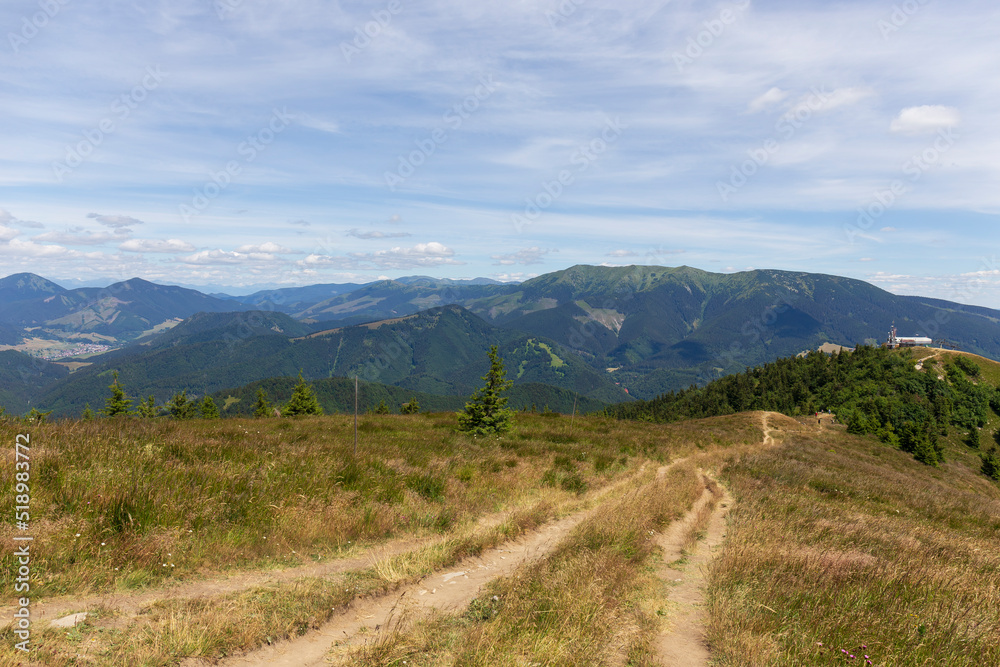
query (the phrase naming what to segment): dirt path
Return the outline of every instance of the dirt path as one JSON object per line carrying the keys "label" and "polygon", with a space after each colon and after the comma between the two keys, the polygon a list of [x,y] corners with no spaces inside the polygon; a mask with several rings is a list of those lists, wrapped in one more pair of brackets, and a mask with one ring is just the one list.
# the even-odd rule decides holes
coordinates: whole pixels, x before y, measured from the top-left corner
{"label": "dirt path", "polygon": [[759,421],[763,436],[763,440],[762,445],[765,447],[772,447],[775,443],[772,433],[775,430],[770,427],[768,417],[769,413],[765,412],[759,413]]}
{"label": "dirt path", "polygon": [[[656,639],[655,647],[660,663],[669,666],[700,667],[709,665],[709,652],[705,637],[705,592],[707,568],[725,539],[725,519],[732,502],[729,494],[719,486],[715,495],[707,486],[702,495],[684,518],[671,524],[659,537],[658,542],[663,551],[663,562],[658,575],[670,584],[669,597],[671,608],[668,616],[669,628]],[[698,524],[700,516],[711,510],[705,529],[705,539],[698,540],[694,549],[684,561],[683,547],[690,530]]]}
{"label": "dirt path", "polygon": [[[733,502],[727,490],[716,483],[714,493],[706,478],[706,488],[685,517],[671,524],[658,538],[658,543],[663,551],[663,561],[658,574],[670,587],[668,596],[671,606],[668,618],[668,628],[656,639],[655,648],[660,663],[672,667],[708,667],[710,658],[705,629],[706,620],[705,599],[708,567],[726,538],[726,518]],[[771,413],[761,412],[758,417],[762,435],[762,447],[769,448],[778,444],[773,434],[781,429],[772,428],[769,418]],[[695,548],[688,554],[684,554],[684,546],[692,529],[696,526],[703,530],[705,537],[695,543]]]}
{"label": "dirt path", "polygon": [[395,619],[402,617],[416,618],[434,609],[449,611],[465,607],[473,600],[484,585],[495,578],[511,574],[522,563],[544,557],[577,525],[595,510],[591,508],[549,524],[522,538],[461,561],[446,572],[437,572],[391,595],[355,601],[348,609],[335,615],[320,628],[301,637],[266,647],[242,656],[211,662],[199,659],[189,659],[181,664],[187,667],[206,665],[221,665],[229,667],[306,667],[326,664],[325,655],[335,646],[351,645]]}
{"label": "dirt path", "polygon": [[[304,577],[322,577],[370,566],[373,559],[372,553],[377,551],[381,556],[395,555],[416,549],[434,539],[433,537],[411,538],[399,539],[363,549],[356,555],[322,563],[271,571],[250,571],[204,580],[196,580],[153,589],[140,593],[112,593],[83,597],[58,597],[50,601],[42,600],[32,603],[32,616],[38,620],[55,620],[73,611],[87,610],[101,607],[115,611],[117,615],[116,623],[120,624],[137,615],[141,609],[156,601],[185,598],[194,599],[218,596],[266,585],[285,582]],[[9,618],[13,613],[14,607],[0,609],[0,618]]]}

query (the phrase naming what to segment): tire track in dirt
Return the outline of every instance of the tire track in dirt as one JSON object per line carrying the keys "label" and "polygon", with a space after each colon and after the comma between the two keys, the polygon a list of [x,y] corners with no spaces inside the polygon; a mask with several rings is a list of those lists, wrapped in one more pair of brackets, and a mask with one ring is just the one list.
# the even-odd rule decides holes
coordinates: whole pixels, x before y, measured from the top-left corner
{"label": "tire track in dirt", "polygon": [[[357,554],[335,560],[271,571],[252,570],[158,587],[142,592],[113,592],[82,597],[59,597],[48,600],[42,599],[32,603],[32,616],[40,621],[53,621],[73,612],[87,611],[99,608],[110,610],[114,613],[113,618],[100,624],[121,628],[153,603],[166,600],[211,598],[239,592],[258,587],[278,585],[306,577],[325,577],[370,567],[375,560],[415,551],[437,540],[440,536],[404,537],[362,548]],[[583,503],[598,502],[607,495],[640,474],[646,468],[643,464],[639,469],[590,493]],[[476,522],[476,527],[488,529],[501,524],[512,513],[510,509],[481,516]],[[16,606],[0,607],[0,629],[8,627]]]}
{"label": "tire track in dirt", "polygon": [[[433,537],[403,538],[365,548],[358,555],[326,562],[272,571],[250,571],[235,573],[230,576],[184,582],[173,586],[158,588],[139,593],[112,593],[76,598],[56,598],[51,601],[40,600],[32,603],[32,615],[39,620],[54,620],[72,611],[85,611],[96,608],[112,609],[117,615],[117,624],[122,624],[138,614],[143,608],[157,601],[177,599],[197,599],[213,597],[242,591],[250,588],[281,583],[304,577],[323,577],[366,567],[372,562],[372,553],[376,551],[381,555],[395,555],[416,549],[434,539]],[[7,607],[0,610],[0,617],[9,616]]]}
{"label": "tire track in dirt", "polygon": [[217,661],[190,659],[181,664],[187,667],[218,664],[227,667],[311,667],[326,664],[325,657],[333,647],[357,643],[359,639],[401,617],[418,618],[433,610],[451,611],[465,607],[475,598],[483,586],[495,578],[511,574],[524,563],[544,557],[572,530],[596,510],[598,505],[546,525],[535,531],[477,556],[464,559],[444,572],[438,571],[392,594],[354,601],[346,610],[339,612],[319,628],[300,637],[262,648],[244,655]]}
{"label": "tire track in dirt", "polygon": [[[654,645],[660,664],[671,666],[699,667],[708,665],[710,656],[705,637],[705,590],[707,568],[725,539],[725,519],[733,500],[725,490],[717,486],[717,495],[706,485],[705,491],[685,517],[673,523],[660,535],[658,542],[663,551],[663,563],[658,573],[661,578],[670,583],[668,598],[672,606],[668,616],[669,628],[658,637]],[[695,548],[687,557],[687,564],[678,563],[684,556],[683,547],[690,530],[697,525],[699,516],[710,508],[711,512],[705,530],[705,539],[697,541]]]}
{"label": "tire track in dirt", "polygon": [[[668,617],[669,626],[655,641],[654,646],[659,662],[670,667],[707,667],[710,663],[710,653],[706,638],[706,624],[705,595],[708,568],[724,542],[726,535],[726,519],[734,500],[725,488],[703,474],[707,486],[685,517],[671,524],[658,538],[658,543],[663,551],[663,562],[657,574],[670,585],[668,597],[672,607]],[[762,432],[761,446],[767,448],[777,446],[769,419],[770,412],[759,412],[757,420]],[[687,555],[687,562],[683,563],[685,542],[690,531],[699,524],[700,518],[704,523],[705,539],[696,541],[694,550]],[[711,511],[705,522],[702,518],[704,513]]]}

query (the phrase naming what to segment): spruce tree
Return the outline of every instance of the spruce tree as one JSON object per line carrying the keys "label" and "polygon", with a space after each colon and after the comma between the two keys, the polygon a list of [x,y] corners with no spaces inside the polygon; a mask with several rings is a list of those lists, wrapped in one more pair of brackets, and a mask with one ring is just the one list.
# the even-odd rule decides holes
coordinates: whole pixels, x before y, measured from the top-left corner
{"label": "spruce tree", "polygon": [[411,397],[410,401],[402,404],[400,410],[401,414],[415,414],[419,412],[420,408],[418,401],[415,397]]}
{"label": "spruce tree", "polygon": [[89,421],[94,419],[94,414],[88,402],[85,404],[85,408],[80,418],[85,421]]}
{"label": "spruce tree", "polygon": [[1000,481],[1000,450],[993,446],[987,453],[980,454],[982,464],[981,469],[983,474],[992,479]]}
{"label": "spruce tree", "polygon": [[132,414],[131,407],[132,400],[126,397],[126,395],[118,380],[118,371],[113,371],[113,382],[109,387],[111,390],[111,395],[106,400],[106,407],[100,412],[108,417],[122,416]]}
{"label": "spruce tree", "polygon": [[189,419],[194,418],[196,411],[196,404],[186,397],[186,389],[181,392],[175,394],[165,406],[173,418],[178,419]]}
{"label": "spruce tree", "polygon": [[253,415],[255,417],[269,417],[272,413],[272,408],[268,400],[265,392],[263,388],[259,388],[257,392],[255,405]]}
{"label": "spruce tree", "polygon": [[300,370],[298,378],[298,382],[293,391],[292,397],[282,410],[283,416],[312,415],[321,415],[323,411],[316,397],[312,386],[306,383]]}
{"label": "spruce tree", "polygon": [[206,395],[203,400],[200,407],[201,414],[201,418],[206,419],[217,419],[221,417],[217,406],[211,396]]}
{"label": "spruce tree", "polygon": [[503,362],[498,353],[498,348],[495,344],[489,351],[490,368],[487,374],[481,378],[487,383],[474,393],[462,412],[458,414],[459,429],[478,435],[497,434],[509,431],[512,427],[512,410],[506,408],[507,397],[500,395],[512,386],[513,382],[506,379],[506,372]]}
{"label": "spruce tree", "polygon": [[155,397],[151,395],[144,401],[140,401],[137,407],[137,412],[141,418],[152,418],[156,417],[158,411],[155,405]]}

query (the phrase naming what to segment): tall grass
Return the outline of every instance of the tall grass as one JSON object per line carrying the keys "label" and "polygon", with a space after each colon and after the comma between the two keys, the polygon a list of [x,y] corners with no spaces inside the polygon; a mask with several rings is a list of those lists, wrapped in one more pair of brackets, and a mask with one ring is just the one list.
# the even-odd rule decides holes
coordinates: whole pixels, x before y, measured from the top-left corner
{"label": "tall grass", "polygon": [[520,567],[515,574],[491,582],[463,613],[450,616],[439,615],[407,628],[403,622],[388,629],[373,641],[341,659],[344,664],[372,666],[406,664],[513,665],[537,664],[556,665],[625,664],[654,664],[650,643],[658,628],[658,603],[650,594],[659,584],[652,573],[656,530],[682,515],[704,489],[703,481],[691,466],[675,466],[666,477],[658,478],[651,469],[615,499],[599,507],[543,560]]}
{"label": "tall grass", "polygon": [[[339,416],[293,419],[243,419],[182,422],[127,420],[55,423],[32,427],[32,601],[59,595],[149,588],[170,580],[205,577],[235,567],[255,569],[294,566],[357,552],[359,540],[367,548],[392,537],[436,537],[425,549],[384,561],[370,570],[202,599],[163,601],[130,620],[95,608],[87,623],[69,632],[42,629],[35,635],[43,646],[35,658],[46,664],[75,664],[77,652],[97,653],[96,664],[177,664],[184,655],[220,656],[313,628],[348,599],[389,589],[536,525],[622,477],[692,453],[758,441],[760,435],[747,415],[670,425],[634,424],[599,417],[566,419],[519,414],[515,432],[501,439],[474,438],[455,432],[455,415],[366,416],[358,456],[354,458],[352,420]],[[641,574],[647,546],[640,529],[626,522],[607,533],[592,528],[583,558],[621,557]],[[565,552],[559,580],[577,584],[590,565],[574,559],[575,547]],[[13,449],[0,458],[0,495],[12,498]],[[17,661],[10,630],[0,631],[0,665]],[[1,556],[3,586],[13,590],[11,554]],[[605,584],[598,597],[587,598],[594,609],[619,594]],[[20,425],[0,422],[0,437],[12,443]],[[15,531],[11,514],[0,520],[0,539],[8,539]],[[625,584],[615,564],[606,564],[607,580]],[[609,526],[621,517],[607,515]],[[486,515],[502,518],[480,523]]]}
{"label": "tall grass", "polygon": [[[333,556],[360,541],[377,541],[391,536],[439,533],[486,512],[498,511],[544,489],[543,475],[556,457],[569,457],[578,487],[599,486],[631,466],[641,454],[642,442],[618,446],[624,429],[578,420],[572,442],[550,428],[501,440],[473,439],[455,432],[453,415],[367,417],[359,456],[352,457],[353,437],[351,420],[340,416],[290,420],[222,420],[183,422],[131,420],[68,422],[32,427],[32,527],[38,557],[33,572],[38,596],[146,586],[203,570],[253,566],[284,566]],[[13,447],[2,459],[1,497],[13,497]],[[13,534],[13,513],[5,513],[0,529],[3,538]],[[10,554],[5,555],[0,582],[11,587]],[[0,439],[14,443],[14,425],[0,425]]]}
{"label": "tall grass", "polygon": [[710,579],[711,622],[708,637],[720,665],[815,665],[848,663],[884,665],[1000,665],[1000,519],[1000,489],[960,465],[943,471],[917,464],[908,455],[872,441],[837,432],[809,436],[805,431],[788,436],[783,447],[742,457],[727,468],[724,475],[735,498],[725,549],[712,568]]}

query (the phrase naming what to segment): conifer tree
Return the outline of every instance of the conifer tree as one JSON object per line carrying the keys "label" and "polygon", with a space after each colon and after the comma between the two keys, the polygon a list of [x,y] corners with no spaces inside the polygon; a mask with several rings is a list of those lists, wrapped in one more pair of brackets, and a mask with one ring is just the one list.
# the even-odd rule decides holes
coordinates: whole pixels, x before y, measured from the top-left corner
{"label": "conifer tree", "polygon": [[300,370],[298,378],[298,382],[293,391],[292,397],[282,410],[283,416],[312,415],[319,415],[324,412],[319,404],[311,385],[306,383]]}
{"label": "conifer tree", "polygon": [[111,395],[106,400],[106,406],[101,412],[108,417],[122,416],[132,414],[131,407],[132,400],[126,397],[126,395],[118,380],[118,371],[113,371],[113,382],[109,387],[111,390]]}
{"label": "conifer tree", "polygon": [[418,401],[415,397],[411,397],[410,401],[401,405],[401,414],[415,414],[419,412],[420,408]]}
{"label": "conifer tree", "polygon": [[196,413],[196,404],[186,397],[186,390],[183,390],[182,392],[175,394],[165,406],[175,419],[190,419],[194,417]]}
{"label": "conifer tree", "polygon": [[200,407],[201,415],[202,419],[217,419],[221,417],[217,406],[213,399],[209,395],[205,395]]}
{"label": "conifer tree", "polygon": [[89,421],[94,419],[94,414],[88,402],[85,404],[85,408],[80,418],[85,421]]}
{"label": "conifer tree", "polygon": [[376,407],[370,409],[371,414],[385,415],[390,413],[390,409],[383,398]]}
{"label": "conifer tree", "polygon": [[272,408],[268,400],[265,392],[263,388],[259,388],[257,392],[256,401],[253,413],[254,417],[269,417],[272,413]]}
{"label": "conifer tree", "polygon": [[981,470],[983,474],[992,479],[1000,481],[1000,450],[993,446],[987,453],[980,454],[982,463]]}
{"label": "conifer tree", "polygon": [[151,395],[144,401],[140,401],[137,407],[137,412],[141,418],[152,418],[156,417],[158,411],[155,405],[155,397]]}
{"label": "conifer tree", "polygon": [[25,419],[28,423],[35,423],[40,424],[44,423],[52,411],[47,411],[43,412],[33,407],[26,416]]}
{"label": "conifer tree", "polygon": [[498,434],[509,431],[512,427],[512,410],[506,408],[507,397],[500,395],[512,386],[513,382],[506,379],[506,372],[503,362],[498,353],[498,348],[495,344],[489,351],[490,368],[487,374],[481,378],[487,383],[474,393],[462,412],[458,414],[459,429],[479,435]]}

